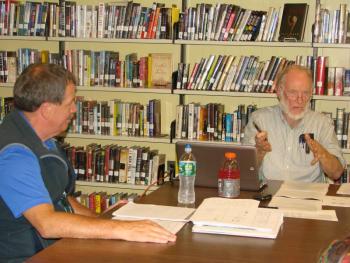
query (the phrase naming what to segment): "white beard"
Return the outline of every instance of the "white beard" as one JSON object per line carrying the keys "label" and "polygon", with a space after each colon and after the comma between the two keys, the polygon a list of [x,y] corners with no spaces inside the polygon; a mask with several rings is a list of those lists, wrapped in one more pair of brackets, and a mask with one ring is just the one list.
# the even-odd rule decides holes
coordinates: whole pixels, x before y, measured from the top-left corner
{"label": "white beard", "polygon": [[297,121],[302,119],[309,110],[309,107],[307,106],[306,105],[304,109],[301,113],[297,114],[294,114],[289,111],[288,106],[285,101],[284,98],[281,98],[279,103],[280,107],[285,114],[292,120]]}

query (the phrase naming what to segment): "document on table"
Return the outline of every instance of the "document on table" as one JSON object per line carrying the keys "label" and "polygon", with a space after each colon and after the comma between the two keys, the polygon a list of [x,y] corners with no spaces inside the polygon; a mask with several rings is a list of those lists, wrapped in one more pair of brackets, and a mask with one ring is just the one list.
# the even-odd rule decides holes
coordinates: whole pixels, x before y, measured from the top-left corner
{"label": "document on table", "polygon": [[325,195],[327,194],[328,190],[329,184],[319,183],[308,183],[288,182],[284,182],[274,196],[277,196],[301,199],[315,199],[322,200]]}
{"label": "document on table", "polygon": [[337,192],[337,194],[343,194],[350,195],[350,183],[342,183],[339,188]]}
{"label": "document on table", "polygon": [[329,221],[338,221],[335,210],[323,210],[315,211],[297,210],[293,210],[283,209],[282,207],[281,211],[282,210],[285,217],[299,218],[308,219],[322,220]]}
{"label": "document on table", "polygon": [[322,201],[318,200],[311,200],[299,199],[284,197],[274,196],[268,205],[270,207],[277,207],[281,209],[301,210],[310,211],[317,211],[322,210]]}
{"label": "document on table", "polygon": [[194,223],[193,232],[204,233],[235,235],[270,238],[276,238],[280,227],[283,222],[283,214],[281,211],[274,209],[270,209],[258,208],[259,202],[255,200],[243,199],[208,198],[207,197],[197,209],[190,219]]}
{"label": "document on table", "polygon": [[130,202],[114,212],[113,213],[113,219],[120,220],[139,220],[148,219],[153,221],[157,223],[166,229],[170,232],[176,234],[189,220],[190,215],[196,210],[194,208],[190,208],[169,206],[156,205],[148,204],[138,204]]}
{"label": "document on table", "polygon": [[171,221],[176,221],[185,222],[189,221],[188,217],[196,210],[193,208],[179,207],[171,206],[167,206],[148,204],[139,204],[132,202],[130,202],[113,212],[113,216],[118,217],[119,219],[123,218],[144,219],[166,220]]}
{"label": "document on table", "polygon": [[281,197],[273,197],[268,206],[273,207],[278,207],[278,209],[282,211],[285,217],[289,217],[309,219],[323,220],[332,221],[338,221],[335,210],[322,210],[323,201],[317,200],[310,200],[300,199]]}
{"label": "document on table", "polygon": [[325,196],[322,201],[322,205],[325,206],[331,206],[346,207],[350,207],[350,197],[331,196],[330,196]]}
{"label": "document on table", "polygon": [[[185,222],[177,221],[159,220],[154,219],[148,219],[158,224],[170,232],[174,234],[175,234],[182,229],[181,228],[188,222],[184,221]],[[128,217],[122,218],[114,217],[111,219],[118,220],[123,220],[132,221],[143,220],[145,219],[135,218],[126,218]]]}

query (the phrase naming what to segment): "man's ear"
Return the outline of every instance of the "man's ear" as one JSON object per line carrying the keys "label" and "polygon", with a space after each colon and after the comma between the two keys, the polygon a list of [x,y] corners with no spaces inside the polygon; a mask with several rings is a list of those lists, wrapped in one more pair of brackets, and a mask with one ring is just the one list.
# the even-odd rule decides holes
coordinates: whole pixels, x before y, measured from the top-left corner
{"label": "man's ear", "polygon": [[48,102],[45,102],[41,104],[39,108],[40,113],[43,119],[47,120],[52,118],[52,117],[54,113],[53,106],[54,106],[53,104]]}
{"label": "man's ear", "polygon": [[276,86],[276,94],[278,99],[280,100],[282,96],[282,91],[283,91],[281,87],[280,86]]}

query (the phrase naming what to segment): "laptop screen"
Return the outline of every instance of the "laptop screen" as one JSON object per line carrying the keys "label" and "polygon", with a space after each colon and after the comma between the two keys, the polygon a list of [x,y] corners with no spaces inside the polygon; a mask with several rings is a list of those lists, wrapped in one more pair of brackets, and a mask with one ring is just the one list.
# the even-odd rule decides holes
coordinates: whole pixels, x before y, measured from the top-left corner
{"label": "laptop screen", "polygon": [[196,186],[213,187],[217,187],[218,178],[218,170],[222,167],[225,157],[225,152],[232,152],[236,153],[241,177],[240,181],[242,190],[252,190],[257,191],[265,184],[259,179],[257,161],[257,152],[255,146],[241,145],[236,145],[231,143],[205,142],[198,142],[178,141],[176,144],[176,148],[177,162],[184,152],[184,148],[187,143],[191,145],[194,156],[197,162],[197,173],[195,183]]}

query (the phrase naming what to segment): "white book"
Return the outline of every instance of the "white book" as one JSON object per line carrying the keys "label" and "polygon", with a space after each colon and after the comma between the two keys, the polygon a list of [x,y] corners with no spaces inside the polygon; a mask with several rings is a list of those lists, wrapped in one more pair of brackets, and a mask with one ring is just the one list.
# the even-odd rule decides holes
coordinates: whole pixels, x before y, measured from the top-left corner
{"label": "white book", "polygon": [[263,31],[262,39],[260,40],[264,41],[267,41],[268,35],[270,28],[273,17],[273,14],[275,9],[272,7],[270,7],[267,15],[266,23],[264,29],[264,33]]}
{"label": "white book", "polygon": [[99,3],[98,8],[98,16],[97,37],[99,38],[103,38],[104,36],[105,18],[105,4],[103,3]]}
{"label": "white book", "polygon": [[195,104],[193,103],[189,103],[188,106],[188,125],[187,129],[188,139],[190,140],[194,139],[193,135],[194,127],[194,110]]}
{"label": "white book", "polygon": [[193,232],[219,234],[235,235],[268,238],[276,238],[283,221],[283,213],[276,209],[270,209],[258,208],[259,201],[248,199],[230,199],[213,197],[215,198],[206,198],[190,218],[194,225]]}
{"label": "white book", "polygon": [[262,41],[263,33],[265,29],[267,15],[265,14],[261,16],[263,17],[262,18],[260,28],[259,33],[257,37],[256,42],[258,42]]}
{"label": "white book", "polygon": [[252,10],[246,9],[243,17],[240,24],[234,37],[234,41],[238,41],[240,40],[246,25],[251,14]]}

